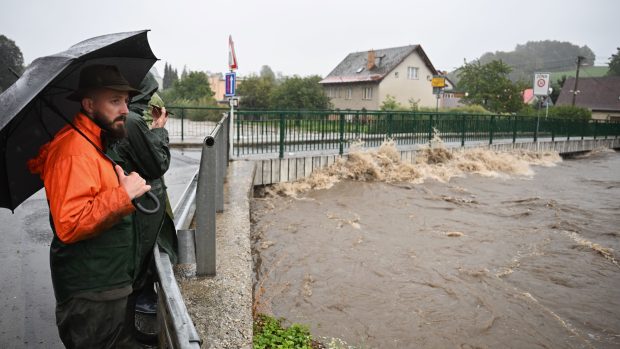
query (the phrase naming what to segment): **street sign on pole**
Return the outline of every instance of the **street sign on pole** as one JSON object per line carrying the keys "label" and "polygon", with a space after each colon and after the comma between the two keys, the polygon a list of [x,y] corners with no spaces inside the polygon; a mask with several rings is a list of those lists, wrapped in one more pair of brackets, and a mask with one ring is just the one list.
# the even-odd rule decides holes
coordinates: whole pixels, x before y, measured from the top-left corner
{"label": "street sign on pole", "polygon": [[548,96],[549,94],[549,88],[550,74],[548,73],[535,73],[534,76],[533,92],[535,96]]}
{"label": "street sign on pole", "polygon": [[229,36],[229,69],[232,71],[238,69],[238,65],[234,47],[234,43],[230,34]]}
{"label": "street sign on pole", "polygon": [[236,73],[232,72],[230,73],[226,73],[225,78],[225,96],[227,97],[231,97],[235,96],[236,75]]}

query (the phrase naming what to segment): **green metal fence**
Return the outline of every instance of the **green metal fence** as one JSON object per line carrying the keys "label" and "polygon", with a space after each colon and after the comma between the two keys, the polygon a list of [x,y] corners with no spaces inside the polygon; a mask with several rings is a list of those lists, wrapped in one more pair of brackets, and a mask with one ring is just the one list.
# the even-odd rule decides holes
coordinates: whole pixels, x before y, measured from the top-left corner
{"label": "green metal fence", "polygon": [[370,147],[378,146],[387,138],[393,139],[398,145],[411,145],[428,143],[436,134],[446,143],[483,143],[549,140],[619,137],[620,133],[620,123],[595,120],[577,120],[555,119],[541,117],[537,124],[537,117],[505,115],[408,112],[356,111],[265,111],[240,110],[235,112],[234,139],[236,156],[276,153],[281,158],[289,152],[336,150],[342,155],[352,143],[359,141]]}

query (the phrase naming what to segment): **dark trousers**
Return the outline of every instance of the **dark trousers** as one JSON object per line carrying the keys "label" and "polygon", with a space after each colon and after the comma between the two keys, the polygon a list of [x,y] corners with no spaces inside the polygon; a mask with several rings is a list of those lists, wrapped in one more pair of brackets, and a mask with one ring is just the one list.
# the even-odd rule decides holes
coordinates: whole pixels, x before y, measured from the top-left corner
{"label": "dark trousers", "polygon": [[93,300],[81,298],[73,298],[61,304],[56,306],[56,319],[60,337],[64,345],[69,349],[92,348],[135,348],[140,347],[135,339],[134,328],[134,296],[126,296],[121,298],[112,300]]}

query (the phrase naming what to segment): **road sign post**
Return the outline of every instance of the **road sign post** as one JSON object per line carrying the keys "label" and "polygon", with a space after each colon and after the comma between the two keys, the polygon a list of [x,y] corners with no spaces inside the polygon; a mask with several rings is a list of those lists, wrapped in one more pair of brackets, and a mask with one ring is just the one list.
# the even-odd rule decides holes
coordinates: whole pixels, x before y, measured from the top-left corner
{"label": "road sign post", "polygon": [[[546,99],[549,94],[549,90],[550,88],[549,84],[550,78],[550,73],[534,73],[533,90],[533,94],[538,97]],[[540,102],[539,107],[537,113],[537,121],[536,125],[535,138],[536,143],[538,140],[539,127],[540,115]]]}
{"label": "road sign post", "polygon": [[234,47],[234,43],[230,34],[229,37],[229,47],[228,58],[229,60],[228,65],[231,73],[227,73],[225,77],[225,96],[230,98],[229,99],[230,112],[229,117],[229,153],[234,154],[233,150],[234,138],[234,129],[235,125],[234,120],[234,107],[238,105],[238,100],[235,96],[236,90],[236,75],[235,70],[238,69],[238,64],[236,56]]}
{"label": "road sign post", "polygon": [[436,112],[438,112],[438,108],[440,96],[443,92],[443,88],[444,89],[446,85],[445,80],[446,80],[444,76],[436,75],[432,77],[431,83],[433,90],[433,94],[437,95],[436,96]]}

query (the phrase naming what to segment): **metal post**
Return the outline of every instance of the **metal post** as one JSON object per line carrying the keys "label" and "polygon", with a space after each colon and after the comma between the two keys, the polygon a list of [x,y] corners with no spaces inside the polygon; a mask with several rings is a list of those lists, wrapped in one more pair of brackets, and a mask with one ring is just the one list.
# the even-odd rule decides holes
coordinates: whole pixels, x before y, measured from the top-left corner
{"label": "metal post", "polygon": [[516,143],[517,125],[517,120],[518,122],[517,116],[514,117],[513,126],[513,133],[512,142],[513,144]]}
{"label": "metal post", "polygon": [[[240,138],[241,127],[240,122],[240,118],[239,115],[236,119],[237,123],[236,124],[237,137],[236,135],[237,149],[237,156],[239,156],[240,150],[239,152]],[[235,140],[231,139],[231,143],[234,143],[234,141]]]}
{"label": "metal post", "polygon": [[431,142],[433,137],[433,114],[430,114],[429,119],[429,123],[428,136],[429,146]]}
{"label": "metal post", "polygon": [[215,179],[216,181],[216,212],[224,212],[224,197],[223,193],[224,187],[224,180],[226,171],[225,160],[226,145],[224,141],[224,129],[221,129],[216,137],[216,141],[214,146],[215,150],[217,175]]}
{"label": "metal post", "polygon": [[217,180],[216,182],[217,170],[216,147],[203,144],[197,187],[196,202],[196,229],[195,233],[196,245],[196,274],[199,276],[214,276],[216,273],[216,250],[215,246],[216,218],[216,201],[215,197],[217,188]]}
{"label": "metal post", "polygon": [[461,121],[461,147],[464,147],[465,143],[465,139],[466,119],[466,115],[463,115]]}
{"label": "metal post", "polygon": [[181,111],[181,139],[183,142],[184,138],[184,120],[185,108],[182,108]]}
{"label": "metal post", "polygon": [[539,103],[539,108],[537,110],[537,118],[536,127],[534,135],[534,142],[537,142],[538,140],[539,123],[540,119],[540,105]]}
{"label": "metal post", "polygon": [[495,117],[496,116],[492,115],[490,120],[490,124],[489,141],[490,146],[493,142],[494,129],[495,123]]}
{"label": "metal post", "polygon": [[[228,140],[233,139],[233,134],[234,130],[232,126],[234,121],[234,103],[232,99],[231,98],[230,105],[230,113],[228,119],[226,123],[227,131],[227,136]],[[226,157],[229,158],[229,155],[234,153],[233,146],[233,142],[229,141],[227,145],[228,149],[228,154],[230,154]]]}
{"label": "metal post", "polygon": [[393,120],[393,113],[392,115],[391,113],[387,115],[387,134],[388,138],[392,138],[393,128],[392,130],[393,124],[392,126]]}
{"label": "metal post", "polygon": [[279,141],[279,157],[281,160],[284,156],[284,148],[285,128],[285,118],[284,113],[280,113],[279,118],[279,136],[280,134]]}
{"label": "metal post", "polygon": [[343,156],[344,150],[344,134],[345,116],[343,112],[339,113],[339,154]]}
{"label": "metal post", "polygon": [[596,140],[597,138],[597,128],[598,120],[594,120],[593,133],[593,139]]}

